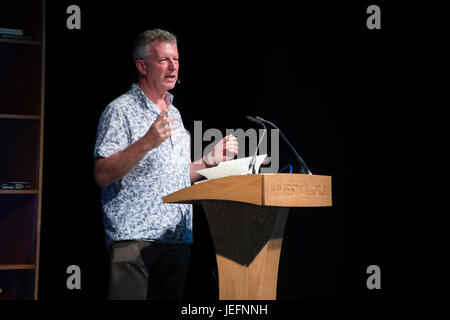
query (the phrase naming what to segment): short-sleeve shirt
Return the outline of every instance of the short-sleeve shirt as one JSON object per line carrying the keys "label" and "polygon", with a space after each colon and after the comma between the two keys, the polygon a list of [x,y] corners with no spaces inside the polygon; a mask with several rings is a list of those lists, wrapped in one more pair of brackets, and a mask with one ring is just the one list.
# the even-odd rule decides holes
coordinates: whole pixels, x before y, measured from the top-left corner
{"label": "short-sleeve shirt", "polygon": [[[181,189],[190,186],[190,135],[183,125],[179,111],[172,104],[173,96],[167,91],[166,100],[170,106],[168,117],[180,116],[178,120],[173,121],[170,125],[178,125],[177,133],[149,152],[139,161],[135,167],[119,180],[107,186],[102,188],[102,205],[107,248],[113,241],[128,240],[145,240],[166,243],[192,243],[193,239],[192,230],[192,204],[166,204],[161,201],[164,196]],[[148,99],[138,85],[133,84],[130,90],[110,103],[103,112],[99,121],[94,155],[94,159],[110,156],[125,149],[145,135],[160,113],[160,109],[152,101]]]}

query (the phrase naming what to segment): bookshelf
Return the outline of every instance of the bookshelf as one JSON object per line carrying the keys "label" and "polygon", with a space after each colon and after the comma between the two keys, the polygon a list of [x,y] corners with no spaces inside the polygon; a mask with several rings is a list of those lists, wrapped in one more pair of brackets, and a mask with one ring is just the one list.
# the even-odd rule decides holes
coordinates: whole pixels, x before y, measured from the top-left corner
{"label": "bookshelf", "polygon": [[36,45],[41,46],[42,44],[43,43],[39,41],[25,40],[7,39],[1,39],[0,37],[0,43],[6,43],[22,45]]}
{"label": "bookshelf", "polygon": [[44,110],[45,68],[45,0],[2,0],[0,6],[0,28],[17,29],[23,30],[23,34],[32,39],[12,39],[0,37],[0,166],[0,182],[22,181],[31,182],[32,186],[31,190],[0,190],[0,300],[19,299],[30,300],[38,298],[39,255],[42,188]]}

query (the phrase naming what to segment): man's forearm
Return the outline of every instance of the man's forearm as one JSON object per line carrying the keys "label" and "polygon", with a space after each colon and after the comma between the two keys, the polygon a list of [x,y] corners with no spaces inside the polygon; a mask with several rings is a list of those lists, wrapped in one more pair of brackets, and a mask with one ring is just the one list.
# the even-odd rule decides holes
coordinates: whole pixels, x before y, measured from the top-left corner
{"label": "man's forearm", "polygon": [[197,181],[203,177],[203,176],[194,171],[204,169],[212,166],[207,166],[204,162],[202,158],[201,164],[199,160],[190,163],[190,176],[191,184]]}
{"label": "man's forearm", "polygon": [[140,139],[125,149],[111,156],[95,160],[94,169],[94,175],[96,183],[101,187],[104,187],[120,179],[133,169],[140,160],[153,148],[150,142],[144,139]]}
{"label": "man's forearm", "polygon": [[174,130],[178,128],[177,124],[173,126],[168,125],[180,117],[176,115],[168,119],[169,106],[168,108],[163,109],[151,126],[146,134],[140,139],[126,148],[126,149],[106,158],[98,159],[95,161],[94,170],[94,175],[96,182],[100,187],[104,187],[120,179],[126,174],[152,149],[157,147],[168,138],[175,134]]}

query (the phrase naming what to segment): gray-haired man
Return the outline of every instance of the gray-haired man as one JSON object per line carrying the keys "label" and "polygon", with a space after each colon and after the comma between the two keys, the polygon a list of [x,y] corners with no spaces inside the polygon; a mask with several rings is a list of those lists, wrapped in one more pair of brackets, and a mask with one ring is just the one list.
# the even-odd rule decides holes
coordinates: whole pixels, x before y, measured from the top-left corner
{"label": "gray-haired man", "polygon": [[187,186],[201,177],[195,171],[234,158],[238,153],[237,138],[228,136],[218,143],[211,154],[202,161],[190,162],[190,136],[184,128],[179,111],[172,105],[173,95],[167,91],[174,88],[178,80],[179,56],[176,37],[167,31],[155,29],[143,32],[136,40],[133,56],[138,73],[138,79],[128,92],[111,102],[103,112],[99,122],[94,153],[95,162],[94,171],[95,180],[102,189],[102,204],[107,245],[110,249],[111,275],[108,297],[112,299],[181,299],[188,268],[190,253],[188,244],[192,242],[192,206],[185,204],[162,204],[162,197]]}

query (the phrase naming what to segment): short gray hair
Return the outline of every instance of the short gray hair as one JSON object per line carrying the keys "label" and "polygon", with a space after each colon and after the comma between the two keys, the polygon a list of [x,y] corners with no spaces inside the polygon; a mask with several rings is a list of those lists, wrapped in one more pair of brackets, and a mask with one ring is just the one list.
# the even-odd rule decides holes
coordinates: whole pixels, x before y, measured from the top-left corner
{"label": "short gray hair", "polygon": [[148,30],[141,33],[137,38],[134,45],[133,52],[133,59],[135,63],[138,59],[143,59],[149,55],[149,48],[152,42],[158,41],[167,42],[177,45],[177,40],[176,36],[169,32],[165,30],[159,29],[151,29],[153,30]]}

